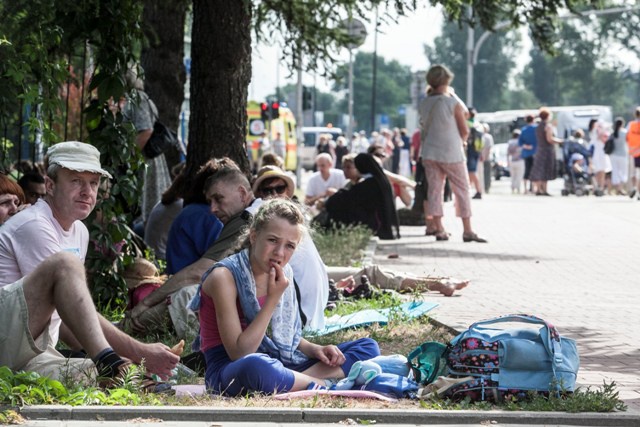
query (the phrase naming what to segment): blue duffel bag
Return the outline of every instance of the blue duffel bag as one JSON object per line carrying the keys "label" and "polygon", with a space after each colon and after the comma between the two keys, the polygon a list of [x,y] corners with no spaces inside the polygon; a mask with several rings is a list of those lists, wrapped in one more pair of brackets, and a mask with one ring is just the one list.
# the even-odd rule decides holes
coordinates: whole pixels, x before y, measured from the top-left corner
{"label": "blue duffel bag", "polygon": [[[525,396],[531,392],[547,393],[552,392],[574,392],[579,365],[579,356],[575,341],[561,336],[553,325],[535,316],[517,314],[499,317],[474,323],[470,328],[453,339],[446,354],[448,376],[455,378],[467,377],[467,380],[447,389],[441,396],[458,400],[468,397],[472,400],[484,400],[499,401],[506,398],[517,399]],[[537,329],[520,327],[516,328],[496,327],[508,322],[518,322],[539,325]]]}
{"label": "blue duffel bag", "polygon": [[[473,401],[500,401],[526,398],[531,393],[574,392],[580,361],[575,341],[561,336],[554,326],[537,317],[523,314],[515,314],[477,322],[455,338],[446,346],[438,343],[425,343],[410,353],[408,358],[417,381],[424,385],[423,394],[456,400],[469,399]],[[536,328],[527,327],[505,328],[504,323],[518,323],[540,326]]]}

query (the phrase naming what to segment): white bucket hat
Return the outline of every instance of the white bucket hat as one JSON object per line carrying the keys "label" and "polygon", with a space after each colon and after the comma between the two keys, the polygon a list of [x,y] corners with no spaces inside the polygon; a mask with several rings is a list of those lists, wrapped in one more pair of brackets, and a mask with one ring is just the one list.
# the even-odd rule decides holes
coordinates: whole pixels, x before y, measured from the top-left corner
{"label": "white bucket hat", "polygon": [[100,160],[100,153],[97,148],[87,143],[75,141],[67,141],[58,143],[50,147],[47,152],[48,160],[49,164],[56,164],[64,168],[80,172],[91,172],[100,174],[111,179],[112,175],[101,167]]}

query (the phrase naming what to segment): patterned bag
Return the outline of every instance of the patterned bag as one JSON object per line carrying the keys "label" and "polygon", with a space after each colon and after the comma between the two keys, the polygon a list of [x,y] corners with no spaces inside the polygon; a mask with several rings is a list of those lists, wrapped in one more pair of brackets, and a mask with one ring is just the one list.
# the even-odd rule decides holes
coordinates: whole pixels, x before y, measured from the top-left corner
{"label": "patterned bag", "polygon": [[[537,317],[519,314],[504,316],[474,323],[468,330],[452,339],[447,355],[448,375],[455,378],[473,377],[448,389],[440,396],[460,400],[468,397],[473,401],[483,400],[496,402],[505,399],[520,399],[526,397],[529,392],[548,393],[554,391],[574,392],[579,362],[578,350],[574,341],[560,336],[554,326]],[[516,322],[527,323],[541,326],[538,330],[530,328],[493,328],[489,326],[507,322]]]}

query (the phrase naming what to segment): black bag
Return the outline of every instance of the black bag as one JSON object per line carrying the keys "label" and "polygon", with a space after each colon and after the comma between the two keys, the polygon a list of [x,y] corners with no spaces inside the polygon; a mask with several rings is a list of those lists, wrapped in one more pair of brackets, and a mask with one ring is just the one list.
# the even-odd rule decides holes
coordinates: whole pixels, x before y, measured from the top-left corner
{"label": "black bag", "polygon": [[159,156],[168,150],[172,146],[179,148],[179,142],[177,136],[177,132],[165,126],[158,118],[152,107],[152,102],[146,93],[142,92],[140,95],[146,97],[148,111],[150,116],[154,122],[152,134],[142,150],[145,157],[151,159]]}
{"label": "black bag", "polygon": [[604,148],[605,155],[606,154],[611,154],[614,150],[615,146],[614,139],[614,135],[612,134],[607,140],[605,143]]}
{"label": "black bag", "polygon": [[179,144],[176,131],[170,129],[158,120],[156,120],[154,124],[153,132],[149,139],[143,148],[143,153],[145,157],[150,159],[157,157],[167,151],[172,146],[177,147]]}

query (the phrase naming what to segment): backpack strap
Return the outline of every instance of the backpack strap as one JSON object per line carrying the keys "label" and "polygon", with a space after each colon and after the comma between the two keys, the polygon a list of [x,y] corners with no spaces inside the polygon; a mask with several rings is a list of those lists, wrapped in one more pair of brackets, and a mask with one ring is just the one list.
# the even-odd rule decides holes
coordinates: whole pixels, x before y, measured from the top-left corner
{"label": "backpack strap", "polygon": [[512,314],[490,319],[479,321],[472,324],[469,329],[456,337],[450,342],[454,345],[460,339],[466,336],[468,332],[480,329],[485,326],[501,323],[514,322],[519,322],[539,325],[543,326],[539,331],[543,344],[555,363],[554,365],[562,363],[561,338],[555,326],[536,316],[525,314]]}

